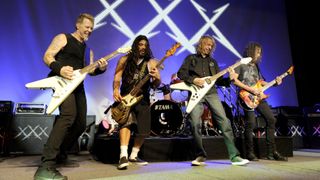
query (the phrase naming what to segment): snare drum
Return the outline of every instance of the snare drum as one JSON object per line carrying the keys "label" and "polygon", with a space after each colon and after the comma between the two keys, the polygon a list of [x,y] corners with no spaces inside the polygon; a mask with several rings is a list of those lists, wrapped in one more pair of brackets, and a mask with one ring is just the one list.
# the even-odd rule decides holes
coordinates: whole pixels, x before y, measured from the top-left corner
{"label": "snare drum", "polygon": [[162,136],[171,136],[175,134],[178,131],[182,124],[183,118],[182,113],[179,106],[175,103],[171,101],[167,100],[161,100],[156,102],[151,105],[151,119],[152,117],[151,124],[151,132],[153,135]]}

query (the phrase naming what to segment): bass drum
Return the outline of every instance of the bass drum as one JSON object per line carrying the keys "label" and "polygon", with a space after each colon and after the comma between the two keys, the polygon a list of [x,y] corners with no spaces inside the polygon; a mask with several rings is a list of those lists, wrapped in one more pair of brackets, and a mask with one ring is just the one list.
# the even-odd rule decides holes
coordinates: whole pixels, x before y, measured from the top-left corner
{"label": "bass drum", "polygon": [[179,129],[182,125],[183,117],[182,113],[178,105],[175,103],[171,101],[167,100],[161,100],[156,102],[151,105],[151,131],[152,135],[159,136],[172,136],[176,134]]}

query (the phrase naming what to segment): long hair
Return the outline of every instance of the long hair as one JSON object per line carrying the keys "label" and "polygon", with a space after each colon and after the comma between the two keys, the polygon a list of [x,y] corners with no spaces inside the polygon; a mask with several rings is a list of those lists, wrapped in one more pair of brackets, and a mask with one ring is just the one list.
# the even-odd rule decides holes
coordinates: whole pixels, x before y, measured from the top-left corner
{"label": "long hair", "polygon": [[153,58],[153,55],[151,50],[150,47],[149,41],[147,37],[143,35],[140,35],[136,37],[133,43],[131,49],[132,47],[131,53],[129,53],[128,58],[134,60],[136,60],[140,58],[139,56],[139,52],[138,45],[141,40],[145,40],[147,42],[146,53],[144,58],[145,60],[149,60],[149,59]]}
{"label": "long hair", "polygon": [[205,41],[210,40],[213,42],[213,46],[209,54],[211,56],[214,51],[216,47],[216,43],[213,37],[208,35],[205,35],[201,37],[196,46],[196,52],[197,54],[201,54],[203,50],[203,46]]}
{"label": "long hair", "polygon": [[[256,42],[249,42],[245,48],[244,52],[243,53],[243,57],[250,57],[254,59],[255,57],[255,51],[258,47],[259,48],[261,49],[261,54],[262,56],[262,48],[261,44],[260,44]],[[257,61],[259,61],[262,59],[257,59]]]}

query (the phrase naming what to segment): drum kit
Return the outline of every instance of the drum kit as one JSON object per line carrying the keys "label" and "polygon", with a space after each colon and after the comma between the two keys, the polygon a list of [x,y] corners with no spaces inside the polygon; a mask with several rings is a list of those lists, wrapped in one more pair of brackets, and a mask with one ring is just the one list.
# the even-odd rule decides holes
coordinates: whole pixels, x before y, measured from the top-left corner
{"label": "drum kit", "polygon": [[[168,96],[168,89],[169,85],[162,84],[156,89],[152,89],[150,92],[150,96],[151,126],[151,136],[170,137],[178,136],[179,137],[187,137],[192,135],[191,130],[191,126],[189,120],[189,115],[186,111],[187,104],[188,100],[188,91],[172,90],[170,88],[169,99]],[[202,125],[202,132],[203,136],[221,136],[221,132],[218,128],[215,121],[213,119],[212,114],[209,108],[204,103],[204,109],[203,113],[201,117]],[[110,127],[105,129],[109,130],[108,131],[108,135],[113,135],[117,134],[117,126],[113,122],[115,121],[110,121],[111,117],[110,115],[105,118],[110,120],[102,122],[107,122]],[[222,101],[225,110],[228,117],[232,122],[233,118],[234,120],[232,111],[230,107],[226,102]],[[181,82],[177,77],[173,75],[170,84]],[[107,109],[105,113],[107,115],[109,114]]]}

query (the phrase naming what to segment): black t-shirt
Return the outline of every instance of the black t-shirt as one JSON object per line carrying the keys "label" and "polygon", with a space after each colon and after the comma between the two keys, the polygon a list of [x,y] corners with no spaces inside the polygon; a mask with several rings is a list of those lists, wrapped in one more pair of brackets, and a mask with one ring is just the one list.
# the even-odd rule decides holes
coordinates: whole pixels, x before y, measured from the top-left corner
{"label": "black t-shirt", "polygon": [[[200,55],[196,54],[192,54],[192,55],[187,56],[184,61],[177,74],[179,78],[189,84],[192,84],[194,79],[196,78],[200,78],[210,76],[212,76],[216,74],[220,71],[220,69],[216,60],[209,56],[208,56],[204,58]],[[228,79],[223,79],[223,77],[221,77],[216,81],[216,85],[229,85],[230,83]],[[209,93],[217,93],[216,88],[212,87],[208,92]]]}
{"label": "black t-shirt", "polygon": [[235,72],[240,75],[239,76],[238,79],[243,83],[249,86],[251,86],[255,85],[258,81],[259,80],[263,79],[256,64],[248,63],[250,64],[241,64],[239,67],[235,68]]}

